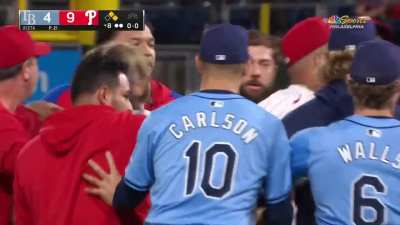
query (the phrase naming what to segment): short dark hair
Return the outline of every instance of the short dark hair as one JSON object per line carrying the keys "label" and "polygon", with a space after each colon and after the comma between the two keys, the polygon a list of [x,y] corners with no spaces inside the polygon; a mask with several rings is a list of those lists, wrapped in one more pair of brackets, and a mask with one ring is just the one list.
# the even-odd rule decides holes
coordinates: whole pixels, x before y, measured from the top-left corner
{"label": "short dark hair", "polygon": [[0,82],[6,80],[16,77],[21,71],[23,67],[24,63],[27,63],[27,65],[31,65],[32,63],[32,58],[30,58],[28,59],[22,63],[6,68],[2,69],[0,69]]}
{"label": "short dark hair", "polygon": [[203,65],[205,70],[213,70],[224,71],[228,72],[233,75],[236,74],[242,74],[245,67],[245,65],[244,63],[238,64],[216,64],[205,62],[203,60]]}
{"label": "short dark hair", "polygon": [[356,106],[360,106],[375,109],[383,109],[390,106],[393,97],[397,90],[397,82],[388,85],[370,86],[372,85],[361,84],[353,80],[349,80],[348,83],[349,89],[353,97],[354,102]]}
{"label": "short dark hair", "polygon": [[72,101],[75,102],[80,95],[85,93],[86,94],[93,93],[101,87],[105,85],[111,88],[115,88],[119,83],[119,74],[122,73],[126,74],[131,83],[134,79],[133,76],[146,76],[146,66],[142,54],[137,52],[134,48],[126,44],[116,43],[111,43],[106,45],[102,45],[91,50],[85,55],[77,69],[72,83],[71,92]]}
{"label": "short dark hair", "polygon": [[0,81],[2,81],[10,79],[16,76],[22,69],[22,65],[24,64],[18,64],[16,65],[8,68],[2,69],[0,69]]}
{"label": "short dark hair", "polygon": [[281,50],[280,45],[280,39],[277,37],[262,33],[260,31],[256,30],[249,30],[248,35],[248,45],[251,46],[264,46],[273,50],[273,58],[276,64],[280,63],[283,59]]}

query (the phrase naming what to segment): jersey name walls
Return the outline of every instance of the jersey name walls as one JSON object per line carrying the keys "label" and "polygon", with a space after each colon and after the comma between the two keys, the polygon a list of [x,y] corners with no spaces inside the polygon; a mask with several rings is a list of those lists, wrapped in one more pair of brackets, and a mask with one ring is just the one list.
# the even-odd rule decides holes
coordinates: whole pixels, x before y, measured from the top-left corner
{"label": "jersey name walls", "polygon": [[397,169],[400,169],[400,153],[395,155],[391,154],[391,150],[390,146],[386,145],[382,149],[378,149],[378,148],[374,142],[364,143],[360,141],[350,144],[345,144],[337,147],[338,152],[345,163],[347,164],[351,163],[356,160],[376,160],[391,166]]}

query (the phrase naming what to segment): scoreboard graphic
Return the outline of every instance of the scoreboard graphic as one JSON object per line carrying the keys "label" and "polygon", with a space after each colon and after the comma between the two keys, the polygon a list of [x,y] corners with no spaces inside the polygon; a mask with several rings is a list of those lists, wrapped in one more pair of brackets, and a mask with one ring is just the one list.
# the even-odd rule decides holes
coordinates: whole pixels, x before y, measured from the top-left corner
{"label": "scoreboard graphic", "polygon": [[88,31],[93,30],[126,30],[130,31],[135,30],[144,30],[144,22],[145,10],[67,10],[19,10],[19,29],[25,31],[55,31],[70,30],[68,31],[77,30],[84,30]]}

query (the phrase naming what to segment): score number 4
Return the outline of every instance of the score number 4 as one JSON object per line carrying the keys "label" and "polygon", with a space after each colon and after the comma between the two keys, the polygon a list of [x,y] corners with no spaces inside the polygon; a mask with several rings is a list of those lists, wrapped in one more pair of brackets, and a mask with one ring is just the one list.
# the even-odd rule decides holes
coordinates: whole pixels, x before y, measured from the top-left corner
{"label": "score number 4", "polygon": [[43,21],[48,21],[46,22],[50,24],[51,20],[50,12],[49,12],[43,17]]}

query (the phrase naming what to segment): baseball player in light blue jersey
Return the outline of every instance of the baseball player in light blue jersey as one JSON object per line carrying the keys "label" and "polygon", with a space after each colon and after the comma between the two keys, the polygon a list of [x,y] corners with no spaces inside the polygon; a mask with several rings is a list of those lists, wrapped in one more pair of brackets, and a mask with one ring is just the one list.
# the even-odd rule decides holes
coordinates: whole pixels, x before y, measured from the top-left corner
{"label": "baseball player in light blue jersey", "polygon": [[316,204],[316,222],[320,225],[346,225],[350,224],[361,225],[400,224],[400,121],[393,118],[395,106],[399,99],[400,81],[400,47],[382,40],[373,40],[361,44],[357,49],[354,57],[348,86],[354,100],[355,114],[326,127],[312,128],[304,130],[293,136],[291,140],[292,152],[292,167],[293,175],[296,179],[303,176],[309,176],[312,191]]}
{"label": "baseball player in light blue jersey", "polygon": [[154,112],[146,119],[139,132],[138,141],[131,160],[113,198],[113,206],[118,210],[133,207],[150,191],[152,206],[146,220],[147,224],[187,225],[191,224],[230,225],[255,225],[255,210],[259,190],[265,186],[264,196],[268,206],[266,217],[268,224],[290,224],[292,216],[289,194],[291,188],[290,157],[290,148],[285,131],[280,121],[253,103],[238,94],[245,63],[248,59],[247,46],[247,32],[241,27],[223,23],[207,30],[202,40],[199,56],[195,60],[202,78],[201,91],[185,96]]}

